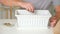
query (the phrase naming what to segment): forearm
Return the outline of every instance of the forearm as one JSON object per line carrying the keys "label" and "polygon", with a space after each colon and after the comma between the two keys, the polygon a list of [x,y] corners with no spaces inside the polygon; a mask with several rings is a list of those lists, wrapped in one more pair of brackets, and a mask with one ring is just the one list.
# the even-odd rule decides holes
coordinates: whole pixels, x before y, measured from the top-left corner
{"label": "forearm", "polygon": [[10,0],[6,1],[8,0],[1,0],[1,3],[7,6],[20,6],[20,2],[22,1],[16,0],[12,0],[14,1]]}
{"label": "forearm", "polygon": [[60,6],[57,6],[55,7],[56,15],[55,14],[56,18],[58,18],[59,20],[60,16]]}

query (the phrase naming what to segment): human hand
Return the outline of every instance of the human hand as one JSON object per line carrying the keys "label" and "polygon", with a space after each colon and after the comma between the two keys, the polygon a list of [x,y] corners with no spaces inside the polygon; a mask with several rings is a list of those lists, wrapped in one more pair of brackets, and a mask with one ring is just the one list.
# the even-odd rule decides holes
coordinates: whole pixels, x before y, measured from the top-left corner
{"label": "human hand", "polygon": [[55,17],[51,17],[50,20],[50,26],[52,27],[56,26],[57,23],[59,19],[54,16]]}
{"label": "human hand", "polygon": [[22,4],[20,5],[23,9],[24,8],[29,11],[32,12],[34,12],[34,8],[32,4],[27,2],[19,2]]}

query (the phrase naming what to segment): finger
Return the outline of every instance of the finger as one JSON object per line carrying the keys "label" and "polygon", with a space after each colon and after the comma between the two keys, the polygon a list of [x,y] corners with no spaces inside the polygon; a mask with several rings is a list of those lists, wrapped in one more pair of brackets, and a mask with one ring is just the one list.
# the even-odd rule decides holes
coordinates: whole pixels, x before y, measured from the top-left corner
{"label": "finger", "polygon": [[34,7],[32,5],[31,8],[32,12],[34,12]]}
{"label": "finger", "polygon": [[49,26],[54,27],[55,25],[55,23],[51,23],[51,25]]}
{"label": "finger", "polygon": [[32,12],[32,8],[30,7],[28,7],[30,12]]}
{"label": "finger", "polygon": [[54,27],[54,23],[52,21],[50,25],[52,27]]}
{"label": "finger", "polygon": [[52,22],[57,19],[53,18],[50,18],[50,22]]}
{"label": "finger", "polygon": [[28,5],[29,10],[30,12],[34,12],[34,7],[32,5]]}
{"label": "finger", "polygon": [[32,12],[31,8],[29,7],[27,7],[26,10],[30,12]]}
{"label": "finger", "polygon": [[52,20],[49,22],[54,22],[56,20]]}
{"label": "finger", "polygon": [[30,8],[26,7],[26,10],[29,11],[29,9]]}
{"label": "finger", "polygon": [[54,27],[56,23],[56,20],[50,23],[51,27]]}
{"label": "finger", "polygon": [[28,8],[28,11],[32,12],[32,9],[30,5]]}

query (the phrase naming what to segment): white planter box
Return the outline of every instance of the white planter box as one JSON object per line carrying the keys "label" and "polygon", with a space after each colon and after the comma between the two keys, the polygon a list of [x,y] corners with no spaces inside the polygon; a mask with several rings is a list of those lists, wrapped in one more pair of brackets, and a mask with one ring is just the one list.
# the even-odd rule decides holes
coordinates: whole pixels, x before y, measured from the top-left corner
{"label": "white planter box", "polygon": [[18,16],[17,14],[15,16],[17,17],[18,25],[19,27],[24,28],[47,28],[48,27],[48,23],[49,19],[51,16],[51,15],[48,10],[35,10],[35,12],[33,13],[29,12],[25,10],[16,10],[16,14],[17,12],[20,14]]}
{"label": "white planter box", "polygon": [[[17,10],[15,11],[15,15],[17,17],[18,26],[19,28],[18,29],[22,30],[20,34],[27,34],[30,33],[30,34],[38,34],[38,33],[41,34],[41,33],[44,34],[45,31],[45,34],[50,34],[46,32],[47,31],[50,32],[52,34],[52,31],[50,30],[50,31],[48,30],[48,21],[49,21],[49,19],[51,16],[50,12],[48,10],[35,10],[35,12],[34,13],[29,12],[25,10]],[[17,13],[19,13],[19,15]],[[35,32],[33,32],[34,30]],[[29,31],[31,31],[29,32]],[[28,31],[27,31],[28,30]],[[36,32],[37,31],[37,32]],[[28,32],[28,33],[27,33]]]}

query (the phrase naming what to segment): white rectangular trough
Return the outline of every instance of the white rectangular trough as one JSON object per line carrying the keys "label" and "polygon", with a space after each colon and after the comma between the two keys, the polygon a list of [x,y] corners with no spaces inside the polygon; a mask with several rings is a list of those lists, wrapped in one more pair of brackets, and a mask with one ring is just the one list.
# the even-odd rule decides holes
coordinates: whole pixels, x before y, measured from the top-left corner
{"label": "white rectangular trough", "polygon": [[[18,28],[17,29],[20,29],[21,32],[20,34],[28,34],[29,32],[30,34],[50,34],[51,33],[52,34],[52,30],[48,28],[48,22],[49,22],[49,19],[51,16],[50,12],[48,10],[35,10],[34,13],[32,13],[26,10],[17,10],[15,11],[15,15],[17,17]],[[47,33],[48,31],[49,33]],[[17,13],[19,13],[17,14]],[[26,31],[28,31],[26,32]],[[19,14],[19,15],[18,15]]]}
{"label": "white rectangular trough", "polygon": [[[14,12],[16,12],[15,16],[17,17],[18,25],[19,27],[24,28],[47,28],[48,27],[48,23],[49,19],[51,16],[50,12],[47,10],[35,10],[35,12],[33,13],[29,12],[26,10],[17,10]],[[19,15],[17,15],[18,12]]]}

